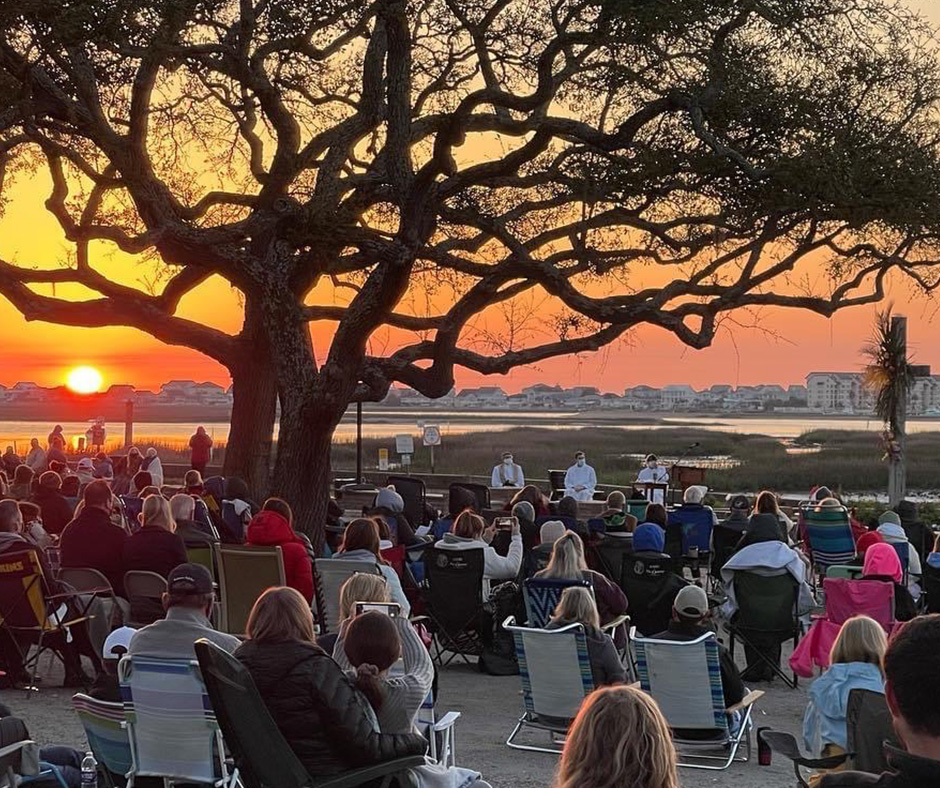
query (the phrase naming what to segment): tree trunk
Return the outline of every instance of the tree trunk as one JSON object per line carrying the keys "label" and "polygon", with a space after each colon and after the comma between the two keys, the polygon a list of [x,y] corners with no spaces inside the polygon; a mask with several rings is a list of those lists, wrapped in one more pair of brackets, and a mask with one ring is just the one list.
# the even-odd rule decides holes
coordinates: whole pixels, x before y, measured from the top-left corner
{"label": "tree trunk", "polygon": [[260,500],[268,494],[270,475],[272,444],[276,415],[277,387],[274,373],[264,354],[260,354],[255,360],[234,365],[231,370],[233,382],[233,405],[228,443],[226,449],[223,470],[223,476],[239,476],[245,480],[253,496]]}

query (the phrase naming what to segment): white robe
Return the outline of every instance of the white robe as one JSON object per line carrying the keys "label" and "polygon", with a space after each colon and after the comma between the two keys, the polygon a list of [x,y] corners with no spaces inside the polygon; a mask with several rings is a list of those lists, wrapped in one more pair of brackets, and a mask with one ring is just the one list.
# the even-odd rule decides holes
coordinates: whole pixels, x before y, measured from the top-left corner
{"label": "white robe", "polygon": [[[592,500],[597,484],[597,479],[595,471],[590,465],[579,466],[575,464],[567,470],[565,478],[565,495],[571,497],[580,502]],[[585,489],[578,491],[574,489],[582,485]]]}
{"label": "white robe", "polygon": [[[495,488],[502,487],[508,487],[521,488],[525,486],[523,470],[520,465],[514,463],[510,466],[505,466],[502,462],[493,468],[491,482],[491,487]],[[505,485],[504,480],[511,483]]]}
{"label": "white robe", "polygon": [[[655,468],[643,467],[638,474],[636,481],[640,483],[667,483],[669,480],[668,470],[663,466],[658,466]],[[654,503],[663,504],[665,496],[663,490],[646,490],[646,499]]]}

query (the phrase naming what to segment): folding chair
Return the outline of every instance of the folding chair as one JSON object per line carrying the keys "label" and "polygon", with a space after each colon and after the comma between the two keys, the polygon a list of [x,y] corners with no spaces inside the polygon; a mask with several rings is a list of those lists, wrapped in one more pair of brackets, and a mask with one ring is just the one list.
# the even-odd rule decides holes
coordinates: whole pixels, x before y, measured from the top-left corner
{"label": "folding chair", "polygon": [[831,565],[826,570],[825,579],[837,579],[841,578],[854,580],[862,577],[864,569],[860,566],[840,565]]}
{"label": "folding chair", "polygon": [[640,552],[624,557],[620,585],[629,601],[632,623],[643,635],[654,635],[665,630],[672,617],[672,610],[676,595],[687,584],[673,572],[670,555],[648,552]]}
{"label": "folding chair", "polygon": [[39,760],[40,750],[39,745],[29,738],[25,725],[21,719],[14,717],[8,717],[0,720],[0,741],[13,741],[10,744],[0,747],[0,788],[16,788],[40,781],[55,780],[61,788],[69,788],[58,766]]}
{"label": "folding chair", "polygon": [[225,760],[225,745],[203,682],[196,660],[172,660],[127,655],[122,658],[118,667],[131,759],[127,787],[132,788],[137,777],[161,777],[168,788],[176,783],[210,784],[218,788],[234,788],[238,783],[238,770],[231,772]]}
{"label": "folding chair", "polygon": [[415,528],[426,525],[426,488],[424,480],[406,476],[389,476],[386,480],[386,486],[393,485],[404,502],[404,514]]}
{"label": "folding chair", "polygon": [[[30,680],[26,689],[27,697],[36,689],[35,684],[39,661],[43,653],[50,651],[64,663],[64,656],[59,652],[67,646],[69,639],[68,628],[89,621],[90,617],[83,614],[70,619],[66,602],[76,598],[70,593],[52,595],[48,592],[37,552],[29,551],[5,554],[0,562],[0,629],[5,630],[17,652],[23,669],[30,672]],[[34,655],[28,655],[32,645],[37,646]]]}
{"label": "folding chair", "polygon": [[805,527],[806,537],[814,566],[820,570],[819,574],[824,576],[827,568],[833,565],[844,565],[856,557],[856,549],[848,512],[845,508],[804,507],[801,512]]}
{"label": "folding chair", "polygon": [[889,635],[893,629],[895,623],[894,606],[894,587],[892,583],[869,580],[861,580],[841,578],[832,578],[827,575],[823,582],[826,607],[826,620],[840,628],[852,616],[865,615],[880,623]]}
{"label": "folding chair", "polygon": [[527,618],[527,626],[540,629],[547,625],[564,592],[568,588],[593,588],[588,580],[570,580],[529,578],[523,583],[523,594]]}
{"label": "folding chair", "polygon": [[[430,547],[425,550],[423,561],[425,568],[426,585],[424,591],[427,615],[434,634],[434,656],[439,665],[447,665],[459,655],[467,664],[471,664],[468,655],[479,656],[482,651],[480,632],[483,621],[483,590],[484,558],[483,549],[461,550],[447,550]],[[448,651],[452,656],[444,663],[442,655]]]}
{"label": "folding chair", "polygon": [[630,499],[626,501],[625,511],[637,518],[639,524],[645,522],[646,511],[650,501],[642,497],[641,499]]}
{"label": "folding chair", "polygon": [[319,558],[315,560],[316,587],[318,595],[317,604],[319,615],[319,622],[322,634],[338,632],[341,618],[340,609],[340,591],[344,583],[355,574],[380,574],[379,565],[357,560],[338,558]]}
{"label": "folding chair", "polygon": [[143,500],[135,496],[119,496],[126,527],[129,533],[134,533],[140,529],[141,525],[139,517],[142,512]]}
{"label": "folding chair", "polygon": [[462,713],[452,711],[448,712],[438,720],[436,713],[433,689],[426,698],[418,712],[417,719],[417,726],[428,741],[429,747],[428,756],[437,763],[446,767],[456,766],[456,723]]}
{"label": "folding chair", "polygon": [[395,783],[395,777],[407,769],[424,765],[424,756],[405,757],[332,776],[311,775],[299,760],[279,730],[259,693],[249,672],[239,661],[207,640],[201,639],[195,642],[195,651],[210,700],[227,746],[237,768],[239,782],[248,788],[313,788],[356,788],[361,785],[368,785],[372,788],[387,788]]}
{"label": "folding chair", "polygon": [[100,767],[107,783],[110,788],[116,785],[112,776],[116,775],[123,779],[132,769],[132,759],[129,738],[125,726],[124,707],[122,703],[111,703],[95,699],[87,695],[79,693],[72,696],[72,705],[83,727],[89,747]]}
{"label": "folding chair", "polygon": [[[692,641],[680,641],[634,638],[633,642],[641,686],[657,703],[672,731],[680,766],[690,768],[721,771],[730,767],[735,761],[748,762],[751,752],[750,728],[753,704],[764,694],[760,691],[750,692],[741,702],[730,708],[725,707],[720,668],[718,644],[715,633],[709,632]],[[745,746],[745,756],[740,759],[737,755],[742,742]],[[720,749],[726,752],[720,756],[706,754]],[[710,765],[706,761],[720,761],[721,765]]]}
{"label": "folding chair", "polygon": [[220,629],[224,632],[240,636],[244,634],[248,616],[255,602],[262,592],[271,587],[286,586],[284,562],[281,548],[277,546],[258,546],[215,544],[213,548],[220,593]]}
{"label": "folding chair", "polygon": [[[455,488],[460,488],[469,492],[475,496],[477,500],[477,507],[480,512],[490,508],[490,494],[489,487],[485,485],[467,482],[456,482],[449,485],[449,491]],[[450,514],[458,514],[456,511]]]}
{"label": "folding chair", "polygon": [[737,571],[732,574],[738,609],[732,620],[724,626],[730,635],[730,653],[733,658],[736,639],[753,649],[760,660],[766,664],[791,688],[797,688],[798,679],[795,671],[790,679],[784,674],[776,660],[762,651],[754,645],[753,636],[773,635],[778,637],[780,642],[792,638],[795,650],[799,641],[801,625],[796,612],[800,585],[788,572],[777,575],[763,575],[751,572]]}
{"label": "folding chair", "polygon": [[834,769],[843,765],[849,757],[849,752],[833,756],[814,758],[803,754],[799,744],[792,734],[780,731],[768,730],[761,730],[757,736],[774,752],[780,754],[792,762],[796,778],[801,788],[811,788],[803,774],[801,768],[819,771]]}
{"label": "folding chair", "polygon": [[186,546],[187,562],[201,565],[208,569],[212,577],[216,577],[216,572],[213,557],[213,549],[211,544],[208,543],[203,546]]}
{"label": "folding chair", "polygon": [[139,570],[132,570],[125,573],[124,578],[125,589],[129,597],[137,596],[151,598],[160,599],[167,589],[167,581],[163,576],[155,572]]}
{"label": "folding chair", "polygon": [[898,556],[902,569],[902,585],[907,585],[909,578],[910,554],[911,545],[907,542],[889,542],[896,552]]}
{"label": "folding chair", "polygon": [[847,735],[847,749],[850,754],[851,769],[872,774],[880,774],[890,770],[884,750],[885,741],[897,745],[897,736],[890,711],[884,694],[865,689],[857,688],[849,692],[846,715]]}
{"label": "folding chair", "polygon": [[711,549],[711,537],[714,524],[714,514],[710,509],[703,507],[681,506],[669,513],[666,531],[666,551],[674,558],[689,558],[692,551],[697,551],[699,556],[707,560]]}
{"label": "folding chair", "polygon": [[607,534],[590,548],[597,560],[597,569],[603,573],[609,580],[619,585],[623,575],[623,563],[633,555],[633,539],[632,534],[615,535]]}
{"label": "folding chair", "polygon": [[[506,741],[507,746],[514,749],[551,754],[560,754],[569,728],[584,699],[594,690],[594,686],[584,629],[581,624],[572,624],[556,630],[548,630],[517,626],[514,618],[508,617],[502,626],[513,634],[518,659],[524,706],[524,711]],[[551,747],[543,747],[516,743],[516,738],[522,731],[530,728],[548,733]]]}
{"label": "folding chair", "polygon": [[720,570],[734,553],[743,535],[742,531],[719,524],[712,529],[712,552],[710,576],[720,581]]}

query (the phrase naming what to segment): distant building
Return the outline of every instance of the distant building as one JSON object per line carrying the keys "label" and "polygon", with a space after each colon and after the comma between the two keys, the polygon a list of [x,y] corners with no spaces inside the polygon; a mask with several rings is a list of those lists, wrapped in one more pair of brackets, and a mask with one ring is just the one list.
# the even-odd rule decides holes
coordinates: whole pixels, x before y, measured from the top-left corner
{"label": "distant building", "polygon": [[507,397],[504,391],[499,387],[484,387],[465,389],[461,390],[456,399],[454,404],[458,407],[503,407],[507,402]]}
{"label": "distant building", "polygon": [[698,394],[689,384],[671,384],[664,387],[661,392],[661,405],[664,410],[671,410],[689,407],[698,401]]}
{"label": "distant building", "polygon": [[874,400],[872,392],[863,385],[862,373],[844,372],[812,372],[807,377],[807,407],[812,410],[827,412],[871,412]]}

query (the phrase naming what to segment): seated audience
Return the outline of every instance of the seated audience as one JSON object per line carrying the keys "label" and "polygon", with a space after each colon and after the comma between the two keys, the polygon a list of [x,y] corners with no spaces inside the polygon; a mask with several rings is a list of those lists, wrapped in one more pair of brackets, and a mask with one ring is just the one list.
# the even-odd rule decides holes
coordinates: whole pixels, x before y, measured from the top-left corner
{"label": "seated audience", "polygon": [[890,769],[878,777],[858,772],[839,772],[823,775],[818,788],[923,788],[940,785],[940,703],[940,673],[937,669],[937,656],[940,652],[940,615],[930,615],[917,618],[904,625],[890,640],[883,662],[886,700],[892,716],[895,730],[904,748],[884,745]]}
{"label": "seated audience", "polygon": [[44,551],[53,545],[53,539],[46,531],[43,525],[40,506],[34,503],[25,501],[18,504],[23,520],[23,536],[39,549]]}
{"label": "seated audience", "polygon": [[80,485],[84,486],[95,480],[93,460],[89,457],[83,457],[78,462],[76,469],[76,473],[79,479]]}
{"label": "seated audience", "polygon": [[147,571],[154,572],[166,578],[175,567],[187,561],[185,545],[179,535],[175,533],[176,524],[172,516],[169,504],[162,496],[150,495],[144,499],[139,521],[142,526],[124,542],[123,549],[124,571]]}
{"label": "seated audience", "polygon": [[567,518],[568,522],[573,524],[577,524],[579,520],[578,504],[578,500],[571,496],[565,496],[555,504],[555,515],[562,518]]}
{"label": "seated audience", "polygon": [[8,445],[2,457],[2,470],[6,472],[7,476],[12,479],[16,470],[23,462],[22,458],[16,453],[13,446]]}
{"label": "seated audience", "polygon": [[150,473],[143,471],[139,471],[132,477],[132,495],[138,497],[143,497],[142,491],[149,487],[154,487],[153,479]]}
{"label": "seated audience", "polygon": [[655,503],[651,503],[647,505],[645,516],[642,524],[651,523],[657,525],[665,531],[668,520],[668,515],[666,509],[662,504]]}
{"label": "seated audience", "polygon": [[127,456],[128,469],[129,475],[133,478],[141,469],[143,458],[139,449],[135,446],[131,446],[128,451]]}
{"label": "seated audience", "polygon": [[94,474],[95,478],[101,478],[109,481],[113,480],[114,474],[114,469],[112,461],[105,452],[99,452],[96,456],[94,462]]}
{"label": "seated audience", "polygon": [[597,690],[585,700],[568,733],[553,788],[679,788],[676,755],[670,730],[655,701],[639,689],[623,686]]}
{"label": "seated audience", "polygon": [[758,514],[769,514],[773,515],[777,518],[781,525],[786,543],[791,546],[793,545],[793,538],[796,534],[796,528],[795,524],[780,508],[777,496],[772,491],[764,490],[756,498],[754,511]]}
{"label": "seated audience", "polygon": [[402,613],[406,618],[410,615],[410,604],[404,593],[400,579],[394,569],[384,561],[380,553],[380,538],[378,524],[371,518],[359,518],[349,523],[345,529],[343,541],[338,552],[334,554],[334,558],[362,561],[378,567],[388,586],[391,599],[400,605]]}
{"label": "seated audience", "polygon": [[61,493],[73,508],[78,503],[80,494],[80,484],[77,476],[73,474],[67,474],[62,477],[62,482]]}
{"label": "seated audience", "polygon": [[589,589],[573,587],[565,589],[546,629],[559,629],[572,624],[582,624],[585,632],[592,675],[595,687],[624,683],[626,676],[625,670],[612,639],[600,629],[600,620],[594,598]]}
{"label": "seated audience", "polygon": [[169,502],[172,515],[176,525],[176,532],[187,547],[203,547],[214,543],[218,541],[210,526],[193,519],[195,510],[196,502],[192,495],[185,493],[178,493],[171,498]]}
{"label": "seated audience", "polygon": [[[405,503],[401,495],[392,486],[379,489],[375,500],[374,507],[366,513],[372,517],[382,517],[389,526],[390,540],[393,546],[400,544],[410,545],[418,541],[412,524],[404,513]],[[391,527],[393,520],[395,527]]]}
{"label": "seated audience", "polygon": [[317,638],[317,644],[329,654],[333,654],[335,645],[339,634],[344,631],[347,624],[355,615],[357,602],[370,602],[387,603],[392,601],[389,594],[388,586],[383,576],[363,573],[356,573],[345,581],[340,589],[340,610],[337,631],[321,635]]}
{"label": "seated audience", "polygon": [[164,474],[161,461],[155,447],[149,447],[140,466],[141,470],[147,472],[151,475],[152,484],[158,488],[162,487],[164,480]]}
{"label": "seated audience", "polygon": [[235,656],[245,665],[279,730],[308,772],[321,780],[351,770],[406,756],[424,754],[427,744],[419,734],[387,734],[379,732],[371,706],[333,659],[314,643],[313,622],[309,606],[298,592],[289,588],[270,588],[255,603],[248,620],[246,641],[238,647]]}
{"label": "seated audience", "polygon": [[518,520],[522,537],[524,552],[527,553],[539,545],[540,541],[539,537],[540,529],[535,523],[535,510],[531,503],[527,501],[521,501],[512,507],[510,514]]}
{"label": "seated audience", "polygon": [[38,475],[48,469],[48,465],[46,451],[41,448],[38,439],[32,438],[30,442],[30,449],[25,458],[25,464],[32,470],[34,475]]}
{"label": "seated audience", "polygon": [[868,616],[856,616],[844,622],[831,651],[829,668],[810,686],[809,699],[803,721],[803,740],[812,757],[825,757],[848,752],[846,719],[849,694],[853,689],[864,689],[879,693],[884,693],[884,679],[881,664],[888,644],[882,626]]}
{"label": "seated audience", "polygon": [[567,530],[563,522],[559,520],[549,520],[542,523],[539,529],[540,543],[532,549],[527,557],[527,568],[526,575],[529,577],[546,568],[551,558],[555,542],[566,534]]}
{"label": "seated audience", "polygon": [[637,518],[626,511],[626,495],[620,491],[612,491],[607,498],[607,508],[600,516],[605,522],[605,533],[633,533],[638,523]]}
{"label": "seated audience", "polygon": [[[515,494],[505,507],[507,511],[511,511],[512,507],[525,500],[533,506],[535,514],[535,519],[551,514],[550,501],[537,486],[529,484],[523,487],[520,491]],[[462,508],[455,511],[458,513],[465,509]],[[451,509],[452,513],[456,510]]]}
{"label": "seated audience", "polygon": [[8,493],[11,498],[18,501],[25,500],[29,500],[32,494],[32,484],[34,476],[34,470],[29,466],[24,464],[17,467],[10,485]]}
{"label": "seated audience", "polygon": [[40,476],[38,486],[31,499],[41,508],[43,525],[48,534],[60,535],[73,516],[72,508],[61,492],[62,480],[58,473],[47,471]]}
{"label": "seated audience", "polygon": [[[665,531],[658,523],[650,522],[645,522],[637,527],[633,536],[633,549],[635,553],[653,553],[665,555],[664,551],[665,545]],[[657,504],[650,504],[650,506],[661,506]]]}
{"label": "seated audience", "polygon": [[919,583],[923,572],[919,552],[909,540],[905,531],[901,524],[900,516],[892,511],[887,511],[880,516],[877,531],[883,538],[886,543],[893,545],[905,545],[908,557],[908,565],[907,569],[908,577],[908,588],[916,599],[920,594],[921,589]]}
{"label": "seated audience", "polygon": [[[673,604],[673,615],[666,631],[653,635],[653,639],[686,642],[695,640],[712,630],[706,625],[710,614],[707,595],[703,589],[694,585],[688,585],[681,589],[677,595]],[[740,702],[745,694],[745,688],[739,671],[727,648],[719,641],[718,646],[720,668],[725,707],[728,708]]]}
{"label": "seated audience", "polygon": [[500,556],[490,544],[496,531],[495,526],[486,527],[485,522],[482,517],[469,511],[465,511],[456,518],[452,533],[445,534],[444,538],[435,545],[440,550],[463,550],[482,549],[484,557],[484,576],[485,596],[489,597],[489,588],[494,582],[513,579],[519,574],[523,552],[521,535],[518,522],[514,522],[511,532],[511,540],[507,556]]}
{"label": "seated audience", "polygon": [[246,534],[246,541],[248,545],[269,546],[280,546],[283,556],[286,584],[300,592],[309,604],[313,602],[314,588],[312,564],[304,543],[297,535],[292,528],[293,519],[292,510],[284,500],[272,497],[266,500],[262,510],[250,521]]}
{"label": "seated audience", "polygon": [[129,471],[127,457],[125,456],[118,456],[113,463],[113,476],[110,483],[112,491],[116,496],[125,496],[130,494],[132,482],[132,478]]}
{"label": "seated audience", "polygon": [[123,596],[124,544],[128,537],[123,528],[114,525],[111,519],[112,495],[108,484],[103,480],[96,480],[86,486],[83,493],[81,510],[62,532],[60,539],[60,562],[62,567],[91,568],[98,570],[106,577],[117,595]]}
{"label": "seated audience", "polygon": [[903,583],[903,571],[896,551],[891,545],[884,543],[879,543],[871,546],[866,550],[863,567],[862,580],[873,580],[893,583],[895,591],[894,601],[895,605],[895,620],[900,621],[908,621],[917,615],[916,605],[908,589]]}
{"label": "seated audience", "polygon": [[601,624],[605,625],[627,612],[628,601],[620,587],[598,572],[588,569],[584,554],[583,542],[576,533],[568,531],[555,541],[548,566],[534,576],[538,579],[574,580],[588,580],[592,586]]}
{"label": "seated audience", "polygon": [[203,479],[199,470],[195,469],[191,469],[185,473],[183,487],[184,491],[187,495],[200,497],[204,494],[205,490]]}
{"label": "seated audience", "polygon": [[185,563],[178,566],[170,572],[167,582],[167,590],[162,599],[166,617],[140,629],[130,639],[129,654],[171,659],[195,659],[194,642],[201,638],[205,638],[226,651],[233,653],[240,643],[237,637],[217,631],[212,627],[209,618],[215,599],[212,578],[208,570],[200,564]]}
{"label": "seated audience", "polygon": [[125,626],[115,629],[110,633],[105,641],[102,652],[102,669],[98,674],[88,694],[95,699],[112,703],[122,703],[118,674],[118,665],[122,657],[127,653],[131,639],[137,630]]}

